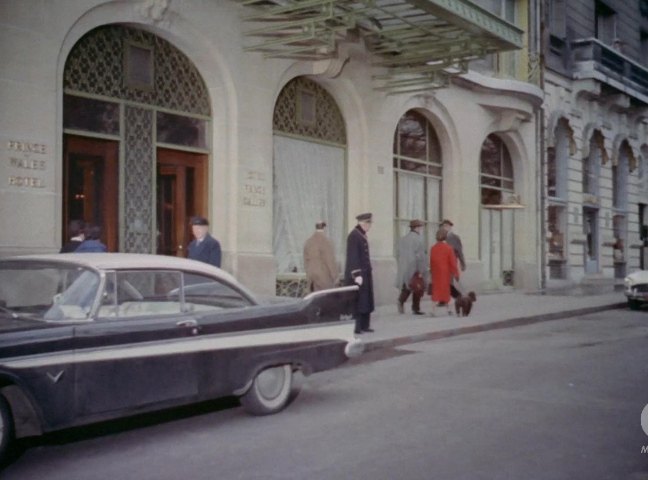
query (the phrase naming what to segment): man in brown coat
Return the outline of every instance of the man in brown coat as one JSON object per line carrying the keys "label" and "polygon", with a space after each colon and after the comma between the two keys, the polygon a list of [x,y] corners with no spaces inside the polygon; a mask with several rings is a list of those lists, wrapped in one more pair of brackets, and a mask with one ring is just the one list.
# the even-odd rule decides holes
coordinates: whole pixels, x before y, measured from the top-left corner
{"label": "man in brown coat", "polygon": [[326,224],[324,221],[316,223],[316,230],[311,237],[308,238],[304,246],[304,266],[310,291],[316,291],[334,287],[339,277],[339,271],[335,256],[333,244],[324,232]]}

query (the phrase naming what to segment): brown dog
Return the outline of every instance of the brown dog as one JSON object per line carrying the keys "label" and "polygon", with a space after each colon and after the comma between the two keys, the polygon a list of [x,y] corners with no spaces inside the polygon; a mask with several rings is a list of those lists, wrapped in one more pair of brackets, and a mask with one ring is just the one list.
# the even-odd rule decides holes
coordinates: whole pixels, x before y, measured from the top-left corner
{"label": "brown dog", "polygon": [[457,316],[467,316],[471,313],[472,305],[476,300],[476,295],[474,291],[470,291],[467,295],[461,295],[455,299],[455,310]]}

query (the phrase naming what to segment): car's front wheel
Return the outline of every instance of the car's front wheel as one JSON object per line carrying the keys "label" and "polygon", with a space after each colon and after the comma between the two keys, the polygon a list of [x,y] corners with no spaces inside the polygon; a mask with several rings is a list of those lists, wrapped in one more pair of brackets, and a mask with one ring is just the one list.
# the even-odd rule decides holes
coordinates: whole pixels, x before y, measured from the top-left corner
{"label": "car's front wheel", "polygon": [[641,302],[638,302],[640,301],[634,299],[628,298],[628,305],[631,310],[639,310],[641,306]]}
{"label": "car's front wheel", "polygon": [[284,408],[292,398],[291,393],[293,378],[292,366],[288,365],[267,368],[259,372],[254,379],[251,386],[246,393],[241,396],[240,401],[246,411],[254,415],[265,415],[275,413]]}
{"label": "car's front wheel", "polygon": [[0,464],[4,462],[9,455],[9,451],[14,438],[14,425],[13,418],[9,404],[3,395],[0,395]]}

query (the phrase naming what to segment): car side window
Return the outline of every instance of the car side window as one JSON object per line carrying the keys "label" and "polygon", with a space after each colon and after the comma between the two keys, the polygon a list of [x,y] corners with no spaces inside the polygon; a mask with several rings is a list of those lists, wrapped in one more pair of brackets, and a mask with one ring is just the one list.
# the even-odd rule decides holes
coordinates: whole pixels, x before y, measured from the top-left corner
{"label": "car side window", "polygon": [[107,272],[106,277],[106,283],[99,313],[99,317],[123,317],[179,314],[187,311],[180,298],[173,292],[178,292],[182,286],[182,275],[180,271],[162,270],[131,270]]}
{"label": "car side window", "polygon": [[218,279],[197,274],[189,273],[184,273],[184,299],[190,310],[195,311],[207,311],[215,309],[220,309],[239,308],[251,306],[252,302],[243,294],[231,286]]}

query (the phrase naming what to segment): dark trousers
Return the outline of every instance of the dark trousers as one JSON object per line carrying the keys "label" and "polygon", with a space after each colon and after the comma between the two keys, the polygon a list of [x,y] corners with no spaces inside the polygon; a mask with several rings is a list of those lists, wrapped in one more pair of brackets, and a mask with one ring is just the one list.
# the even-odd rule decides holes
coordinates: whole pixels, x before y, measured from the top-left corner
{"label": "dark trousers", "polygon": [[462,295],[461,294],[457,288],[455,287],[453,283],[451,283],[450,288],[450,293],[452,298],[455,299]]}
{"label": "dark trousers", "polygon": [[354,315],[355,321],[355,331],[358,332],[369,329],[370,327],[370,313],[357,313]]}
{"label": "dark trousers", "polygon": [[409,290],[405,284],[403,284],[398,300],[399,304],[404,304],[409,297],[410,293],[412,293],[412,311],[416,312],[420,311],[420,301],[422,297],[422,294],[418,294]]}

